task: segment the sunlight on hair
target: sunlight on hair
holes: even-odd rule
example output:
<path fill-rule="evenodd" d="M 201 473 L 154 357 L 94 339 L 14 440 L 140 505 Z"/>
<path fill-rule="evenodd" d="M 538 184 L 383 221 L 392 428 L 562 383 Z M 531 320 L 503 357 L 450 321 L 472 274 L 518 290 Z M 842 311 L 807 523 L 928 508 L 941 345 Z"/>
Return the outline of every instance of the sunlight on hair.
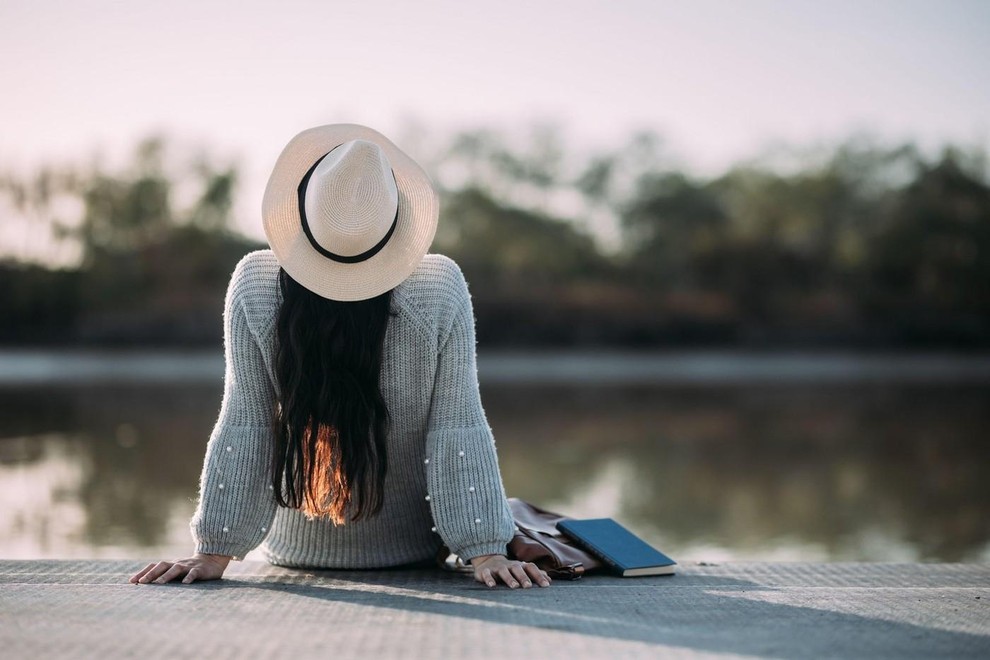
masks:
<path fill-rule="evenodd" d="M 304 469 L 307 476 L 307 485 L 300 509 L 309 519 L 325 518 L 337 525 L 343 525 L 348 521 L 345 513 L 351 500 L 352 490 L 343 472 L 340 457 L 339 438 L 335 428 L 320 424 L 314 433 L 311 425 L 305 455 Z"/>

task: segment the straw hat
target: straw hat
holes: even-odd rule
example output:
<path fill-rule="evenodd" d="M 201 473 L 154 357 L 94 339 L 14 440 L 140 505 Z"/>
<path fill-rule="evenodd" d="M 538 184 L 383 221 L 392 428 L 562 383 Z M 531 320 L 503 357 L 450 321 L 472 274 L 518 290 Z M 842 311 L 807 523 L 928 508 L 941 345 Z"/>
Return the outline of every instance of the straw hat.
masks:
<path fill-rule="evenodd" d="M 355 301 L 374 297 L 395 287 L 413 272 L 431 245 L 437 225 L 439 207 L 437 193 L 424 170 L 383 135 L 369 128 L 352 124 L 333 124 L 305 130 L 290 141 L 277 160 L 264 194 L 262 214 L 265 232 L 276 259 L 292 278 L 321 297 L 343 301 Z"/>

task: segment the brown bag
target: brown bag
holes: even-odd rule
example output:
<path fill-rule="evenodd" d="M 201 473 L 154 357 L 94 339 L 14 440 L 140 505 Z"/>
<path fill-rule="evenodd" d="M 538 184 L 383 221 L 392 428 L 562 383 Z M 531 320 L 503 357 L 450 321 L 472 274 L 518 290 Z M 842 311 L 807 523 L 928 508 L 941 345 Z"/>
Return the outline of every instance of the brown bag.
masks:
<path fill-rule="evenodd" d="M 564 520 L 565 516 L 544 510 L 517 498 L 508 499 L 516 525 L 516 533 L 507 546 L 508 556 L 515 559 L 534 563 L 552 578 L 572 580 L 578 579 L 586 572 L 598 569 L 603 566 L 602 562 L 588 552 L 576 545 L 565 535 L 556 529 L 557 522 Z"/>
<path fill-rule="evenodd" d="M 556 529 L 557 522 L 564 520 L 565 516 L 544 510 L 518 498 L 507 498 L 517 530 L 507 546 L 507 557 L 521 561 L 532 562 L 554 579 L 577 580 L 586 572 L 602 568 L 602 562 L 578 546 Z M 438 555 L 439 562 L 446 569 L 468 571 L 473 570 L 459 558 L 451 556 L 445 546 Z"/>

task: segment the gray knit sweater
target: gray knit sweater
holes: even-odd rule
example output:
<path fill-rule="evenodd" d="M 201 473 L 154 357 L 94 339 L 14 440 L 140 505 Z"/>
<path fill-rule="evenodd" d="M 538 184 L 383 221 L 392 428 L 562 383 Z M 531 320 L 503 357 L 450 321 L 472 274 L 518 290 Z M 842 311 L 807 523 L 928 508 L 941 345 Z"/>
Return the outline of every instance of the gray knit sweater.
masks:
<path fill-rule="evenodd" d="M 410 277 L 393 290 L 393 313 L 386 332 L 380 385 L 392 419 L 388 431 L 388 469 L 382 513 L 371 519 L 337 526 L 324 519 L 311 520 L 297 510 L 276 506 L 270 483 L 270 461 L 273 438 L 271 420 L 277 397 L 273 376 L 276 317 L 281 298 L 278 282 L 279 266 L 270 250 L 249 253 L 235 268 L 227 293 L 224 315 L 226 372 L 223 401 L 218 420 L 208 442 L 200 484 L 199 504 L 190 525 L 199 552 L 242 557 L 260 544 L 262 552 L 273 564 L 300 567 L 351 568 L 389 567 L 432 558 L 442 542 L 465 559 L 480 555 L 504 553 L 514 528 L 500 476 L 494 442 L 480 400 L 476 368 L 473 308 L 463 275 L 452 259 L 428 254 Z"/>

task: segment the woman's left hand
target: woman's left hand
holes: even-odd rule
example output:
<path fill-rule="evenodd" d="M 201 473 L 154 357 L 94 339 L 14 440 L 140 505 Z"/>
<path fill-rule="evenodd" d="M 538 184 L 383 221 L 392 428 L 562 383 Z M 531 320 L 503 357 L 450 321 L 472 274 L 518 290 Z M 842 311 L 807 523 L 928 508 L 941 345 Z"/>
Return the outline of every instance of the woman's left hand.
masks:
<path fill-rule="evenodd" d="M 511 588 L 530 588 L 535 583 L 542 587 L 548 587 L 552 581 L 548 575 L 531 562 L 523 562 L 509 559 L 503 555 L 482 555 L 471 559 L 470 562 L 474 570 L 474 577 L 476 581 L 481 582 L 492 588 L 496 586 L 497 579 Z"/>

